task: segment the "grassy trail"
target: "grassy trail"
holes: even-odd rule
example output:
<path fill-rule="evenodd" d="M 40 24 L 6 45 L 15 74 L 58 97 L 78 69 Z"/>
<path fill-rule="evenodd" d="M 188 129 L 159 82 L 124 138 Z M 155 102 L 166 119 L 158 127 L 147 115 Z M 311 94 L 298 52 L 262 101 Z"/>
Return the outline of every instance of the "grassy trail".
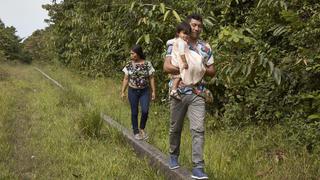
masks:
<path fill-rule="evenodd" d="M 116 131 L 103 124 L 102 129 L 99 129 L 99 112 L 104 112 L 129 129 L 131 128 L 130 117 L 130 110 L 128 102 L 120 100 L 120 91 L 121 81 L 105 78 L 88 78 L 70 70 L 56 65 L 38 66 L 65 87 L 68 91 L 62 91 L 30 66 L 15 65 L 17 66 L 0 65 L 0 128 L 5 130 L 0 132 L 0 149 L 4 151 L 0 155 L 0 179 L 20 179 L 24 176 L 33 179 L 68 179 L 81 177 L 85 179 L 163 179 L 156 170 L 150 168 L 145 160 L 138 159 L 131 148 Z M 283 138 L 283 127 L 279 126 L 271 127 L 249 127 L 235 131 L 214 129 L 206 132 L 206 142 L 204 152 L 204 157 L 206 164 L 206 171 L 211 179 L 313 179 L 318 180 L 320 176 L 320 162 L 318 154 L 310 154 L 304 147 L 292 148 L 288 140 Z M 149 137 L 148 142 L 158 148 L 164 153 L 168 153 L 169 115 L 168 105 L 152 103 L 147 126 Z M 191 140 L 188 120 L 186 119 L 182 136 L 181 152 L 179 160 L 183 166 L 191 168 Z M 215 118 L 208 116 L 206 120 L 206 125 L 215 123 Z M 25 124 L 19 128 L 24 137 L 19 137 L 19 132 L 11 133 L 18 129 L 19 124 Z M 20 140 L 21 145 L 13 143 L 10 139 L 16 139 Z M 19 146 L 26 146 L 18 151 L 13 150 Z M 20 153 L 26 155 L 19 158 Z"/>
<path fill-rule="evenodd" d="M 206 164 L 206 171 L 211 179 L 226 179 L 224 180 L 236 179 L 319 179 L 320 175 L 320 163 L 318 154 L 309 154 L 304 147 L 298 148 L 292 148 L 286 139 L 283 139 L 283 127 L 276 126 L 272 128 L 266 127 L 249 127 L 242 129 L 233 131 L 227 130 L 215 130 L 207 131 L 205 138 L 206 142 L 204 152 L 204 157 Z M 109 78 L 97 78 L 93 79 L 82 76 L 68 69 L 54 66 L 44 66 L 40 68 L 48 73 L 63 85 L 71 89 L 72 94 L 79 94 L 97 107 L 101 111 L 107 114 L 122 124 L 129 129 L 131 128 L 130 117 L 130 110 L 128 101 L 121 101 L 120 96 L 121 80 L 117 80 Z M 146 129 L 149 135 L 148 142 L 158 148 L 167 155 L 168 153 L 169 107 L 165 104 L 160 104 L 152 103 L 151 105 L 148 122 Z M 179 160 L 182 165 L 190 169 L 192 168 L 191 155 L 191 137 L 189 129 L 189 122 L 186 118 L 182 135 L 181 153 Z M 206 119 L 207 130 L 211 123 L 216 123 L 216 120 L 208 115 Z"/>
<path fill-rule="evenodd" d="M 29 136 L 28 131 L 31 127 L 30 126 L 30 116 L 26 112 L 27 105 L 27 101 L 24 95 L 28 94 L 27 89 L 21 89 L 15 93 L 17 99 L 15 108 L 13 113 L 15 114 L 12 119 L 8 122 L 8 129 L 12 129 L 9 139 L 11 143 L 13 151 L 12 154 L 14 162 L 13 166 L 10 168 L 19 178 L 24 179 L 29 178 L 32 173 L 34 169 L 34 162 L 32 161 L 33 157 L 31 150 L 27 146 Z"/>
<path fill-rule="evenodd" d="M 7 140 L 9 144 L 10 153 L 8 154 L 10 158 L 9 162 L 7 167 L 9 171 L 13 172 L 14 175 L 20 179 L 29 179 L 33 171 L 34 167 L 34 163 L 32 160 L 33 156 L 31 151 L 28 146 L 28 140 L 29 136 L 28 131 L 30 128 L 30 117 L 26 111 L 27 107 L 28 97 L 27 95 L 31 92 L 25 85 L 24 87 L 13 89 L 8 96 L 15 97 L 14 99 L 11 99 L 9 106 L 11 108 L 9 113 L 8 113 L 6 121 L 4 121 L 4 128 L 7 133 Z M 1 70 L 2 80 L 12 78 L 20 79 L 24 81 L 29 81 L 22 76 L 23 73 L 19 73 L 15 71 L 8 72 Z M 1 84 L 5 85 L 6 83 Z"/>
<path fill-rule="evenodd" d="M 91 179 L 164 179 L 156 171 L 150 168 L 146 160 L 142 160 L 136 157 L 132 149 L 117 132 L 105 126 L 101 129 L 99 137 L 89 137 L 83 134 L 82 124 L 85 119 L 91 116 L 96 111 L 91 111 L 85 100 L 81 98 L 62 91 L 54 86 L 30 66 L 1 64 L 0 69 L 0 99 L 1 103 L 0 108 L 0 179 L 72 179 L 76 178 Z"/>

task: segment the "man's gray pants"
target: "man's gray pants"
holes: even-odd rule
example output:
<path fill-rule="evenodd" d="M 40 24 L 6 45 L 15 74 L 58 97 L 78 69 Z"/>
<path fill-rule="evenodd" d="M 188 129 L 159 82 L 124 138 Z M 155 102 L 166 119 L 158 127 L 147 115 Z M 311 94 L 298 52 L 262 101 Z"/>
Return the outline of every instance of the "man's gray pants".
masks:
<path fill-rule="evenodd" d="M 171 155 L 179 156 L 180 151 L 181 135 L 185 116 L 187 113 L 187 116 L 190 121 L 190 127 L 192 138 L 192 161 L 195 168 L 203 168 L 204 166 L 203 154 L 204 142 L 204 132 L 205 108 L 205 100 L 201 97 L 194 94 L 188 95 L 182 95 L 182 100 L 180 101 L 172 98 L 171 103 L 171 117 L 169 137 L 169 141 L 170 147 L 169 151 Z"/>

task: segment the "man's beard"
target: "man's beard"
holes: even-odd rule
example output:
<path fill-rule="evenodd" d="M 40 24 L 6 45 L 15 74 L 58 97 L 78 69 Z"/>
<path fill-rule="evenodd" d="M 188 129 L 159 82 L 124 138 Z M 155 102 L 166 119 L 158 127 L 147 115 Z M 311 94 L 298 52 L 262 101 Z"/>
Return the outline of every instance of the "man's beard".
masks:
<path fill-rule="evenodd" d="M 194 40 L 199 38 L 199 34 L 197 33 L 192 33 L 190 37 L 191 39 L 195 39 Z"/>

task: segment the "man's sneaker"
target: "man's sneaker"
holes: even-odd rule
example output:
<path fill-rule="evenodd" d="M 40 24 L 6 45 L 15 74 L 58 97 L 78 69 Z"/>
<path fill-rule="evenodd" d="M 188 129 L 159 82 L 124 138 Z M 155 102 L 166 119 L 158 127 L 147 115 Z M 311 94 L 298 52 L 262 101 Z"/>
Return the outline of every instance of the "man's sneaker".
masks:
<path fill-rule="evenodd" d="M 148 138 L 148 136 L 146 132 L 142 129 L 140 131 L 140 135 L 143 140 L 149 139 Z"/>
<path fill-rule="evenodd" d="M 171 170 L 179 168 L 180 166 L 178 163 L 178 156 L 174 155 L 170 155 L 169 160 L 169 169 L 171 169 Z"/>
<path fill-rule="evenodd" d="M 140 134 L 141 133 L 136 133 L 138 134 L 134 134 L 134 138 L 137 140 L 142 140 L 142 138 Z"/>
<path fill-rule="evenodd" d="M 195 179 L 208 179 L 208 177 L 206 173 L 204 173 L 203 168 L 193 168 L 192 171 L 192 175 L 191 177 Z"/>

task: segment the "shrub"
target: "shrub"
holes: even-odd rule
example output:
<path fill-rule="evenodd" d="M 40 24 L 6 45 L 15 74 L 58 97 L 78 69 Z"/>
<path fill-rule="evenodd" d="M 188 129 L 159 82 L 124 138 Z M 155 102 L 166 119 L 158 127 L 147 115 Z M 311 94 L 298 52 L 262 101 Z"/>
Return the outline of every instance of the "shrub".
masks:
<path fill-rule="evenodd" d="M 86 107 L 82 108 L 83 112 L 81 114 L 78 124 L 79 129 L 82 135 L 89 137 L 99 138 L 101 133 L 101 127 L 102 129 L 103 122 L 100 116 L 100 112 L 96 109 L 92 107 L 88 106 Z"/>

